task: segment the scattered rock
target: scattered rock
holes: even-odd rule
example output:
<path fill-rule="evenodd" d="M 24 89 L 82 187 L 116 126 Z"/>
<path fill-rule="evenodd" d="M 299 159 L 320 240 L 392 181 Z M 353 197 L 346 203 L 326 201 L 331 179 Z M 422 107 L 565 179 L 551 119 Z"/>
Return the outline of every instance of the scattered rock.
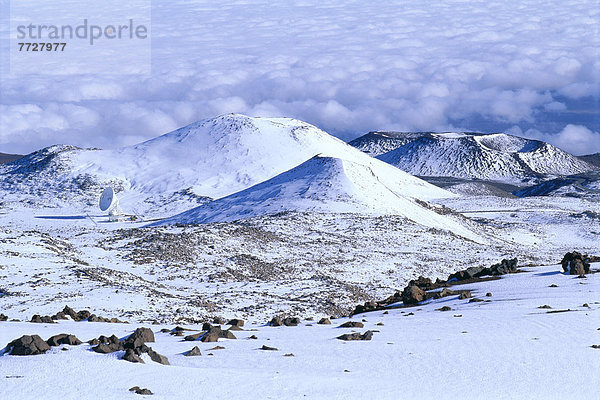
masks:
<path fill-rule="evenodd" d="M 5 314 L 1 313 L 3 314 L 0 314 L 0 322 L 4 322 L 8 320 L 8 318 Z"/>
<path fill-rule="evenodd" d="M 249 339 L 257 339 L 259 338 L 255 335 L 251 335 L 251 336 L 247 338 Z"/>
<path fill-rule="evenodd" d="M 484 302 L 485 300 L 477 298 L 471 298 L 469 301 L 469 303 L 480 302 Z"/>
<path fill-rule="evenodd" d="M 205 334 L 205 332 L 201 332 L 201 333 L 194 334 L 185 336 L 184 339 L 184 341 L 194 341 L 201 337 L 201 336 Z"/>
<path fill-rule="evenodd" d="M 144 363 L 144 361 L 137 355 L 133 349 L 127 349 L 125 353 L 122 358 L 123 360 L 128 361 L 134 363 Z"/>
<path fill-rule="evenodd" d="M 15 355 L 34 355 L 43 354 L 50 349 L 50 346 L 37 335 L 25 335 L 9 343 L 6 347 L 9 351 L 8 354 Z"/>
<path fill-rule="evenodd" d="M 375 325 L 379 326 L 384 326 L 384 323 L 382 322 L 380 322 Z"/>
<path fill-rule="evenodd" d="M 243 327 L 244 325 L 244 321 L 239 319 L 231 319 L 227 324 L 227 325 L 231 325 L 239 327 Z"/>
<path fill-rule="evenodd" d="M 135 349 L 148 342 L 155 342 L 154 332 L 148 328 L 142 327 L 136 329 L 128 338 L 123 341 L 123 347 L 126 349 L 130 348 Z"/>
<path fill-rule="evenodd" d="M 208 350 L 220 350 L 225 349 L 225 347 L 217 345 L 217 346 L 214 347 Z"/>
<path fill-rule="evenodd" d="M 331 323 L 330 319 L 328 318 L 321 318 L 318 323 L 319 324 L 323 324 L 330 325 Z"/>
<path fill-rule="evenodd" d="M 264 345 L 261 348 L 261 350 L 274 351 L 278 351 L 278 349 L 274 347 L 271 347 Z"/>
<path fill-rule="evenodd" d="M 300 319 L 297 317 L 288 317 L 283 319 L 283 324 L 286 326 L 296 326 L 300 324 Z"/>
<path fill-rule="evenodd" d="M 337 337 L 337 339 L 345 341 L 366 340 L 371 340 L 373 335 L 373 332 L 369 330 L 361 334 L 357 332 L 349 334 L 345 334 Z"/>
<path fill-rule="evenodd" d="M 549 285 L 550 288 L 554 288 L 559 287 L 555 284 L 553 284 Z"/>
<path fill-rule="evenodd" d="M 91 349 L 94 350 L 92 351 L 103 354 L 108 354 L 122 349 L 123 348 L 119 345 L 113 344 L 114 343 L 108 344 L 101 343 Z"/>
<path fill-rule="evenodd" d="M 192 348 L 192 349 L 185 353 L 185 356 L 201 356 L 201 352 L 199 348 L 196 346 Z"/>
<path fill-rule="evenodd" d="M 287 353 L 283 355 L 286 357 L 292 357 L 296 356 L 292 353 Z"/>
<path fill-rule="evenodd" d="M 441 311 L 451 311 L 451 307 L 447 306 L 444 306 L 438 309 L 436 310 Z"/>
<path fill-rule="evenodd" d="M 566 253 L 561 261 L 563 271 L 571 275 L 584 275 L 590 272 L 590 257 L 587 255 L 583 255 L 576 251 Z"/>
<path fill-rule="evenodd" d="M 471 298 L 472 296 L 470 291 L 464 291 L 459 294 L 459 299 L 464 299 Z"/>
<path fill-rule="evenodd" d="M 492 293 L 491 292 L 487 292 L 489 293 L 486 293 L 486 297 L 492 297 Z"/>
<path fill-rule="evenodd" d="M 35 323 L 57 323 L 49 316 L 45 316 L 41 317 L 41 316 L 36 314 L 31 318 L 30 322 Z"/>
<path fill-rule="evenodd" d="M 46 341 L 49 346 L 58 346 L 62 344 L 73 345 L 79 345 L 83 343 L 76 337 L 76 336 L 68 334 L 58 334 L 60 335 L 55 335 L 51 337 Z"/>
<path fill-rule="evenodd" d="M 591 348 L 598 349 L 600 349 L 600 345 L 591 345 Z"/>
<path fill-rule="evenodd" d="M 341 327 L 339 328 L 363 328 L 364 326 L 364 324 L 360 322 L 352 321 L 348 321 L 339 326 Z"/>
<path fill-rule="evenodd" d="M 549 305 L 541 305 L 543 306 L 538 306 L 539 309 L 549 309 L 553 308 Z"/>
<path fill-rule="evenodd" d="M 426 296 L 426 293 L 419 286 L 415 285 L 408 285 L 403 291 L 401 295 L 402 300 L 404 304 L 409 305 L 416 304 L 424 300 Z"/>
<path fill-rule="evenodd" d="M 149 348 L 147 352 L 147 353 L 150 357 L 152 361 L 165 365 L 170 365 L 170 364 L 167 357 L 160 354 L 155 351 L 151 348 Z"/>
<path fill-rule="evenodd" d="M 128 390 L 137 393 L 135 394 L 144 395 L 153 395 L 153 394 L 149 389 L 145 388 L 140 388 L 137 386 L 135 386 L 131 388 Z"/>
<path fill-rule="evenodd" d="M 277 327 L 278 326 L 282 326 L 283 324 L 283 322 L 281 318 L 277 316 L 272 318 L 268 325 L 271 326 Z"/>

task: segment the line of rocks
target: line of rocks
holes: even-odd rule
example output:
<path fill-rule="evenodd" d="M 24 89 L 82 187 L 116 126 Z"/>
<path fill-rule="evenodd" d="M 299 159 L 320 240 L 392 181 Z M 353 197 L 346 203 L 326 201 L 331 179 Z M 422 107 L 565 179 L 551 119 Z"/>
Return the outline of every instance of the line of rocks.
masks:
<path fill-rule="evenodd" d="M 472 298 L 470 290 L 451 290 L 446 288 L 453 284 L 482 280 L 488 277 L 497 277 L 505 274 L 518 272 L 517 265 L 519 261 L 515 258 L 512 259 L 504 259 L 499 263 L 495 264 L 490 267 L 470 267 L 452 274 L 445 280 L 437 279 L 434 283 L 431 279 L 421 276 L 415 280 L 411 280 L 408 284 L 402 291 L 398 291 L 393 295 L 381 301 L 375 302 L 367 302 L 361 305 L 357 305 L 351 315 L 372 311 L 386 309 L 389 305 L 402 302 L 406 306 L 412 306 L 429 299 L 437 299 L 449 296 L 458 295 L 460 299 Z M 433 292 L 431 291 L 443 288 L 443 290 Z"/>
<path fill-rule="evenodd" d="M 117 318 L 107 318 L 93 314 L 87 310 L 82 310 L 77 312 L 68 306 L 65 306 L 63 310 L 59 312 L 52 316 L 41 316 L 36 314 L 31 318 L 30 322 L 35 323 L 56 323 L 57 320 L 66 320 L 70 318 L 74 321 L 103 322 L 108 323 L 127 323 L 126 321 L 122 321 Z"/>
<path fill-rule="evenodd" d="M 87 342 L 94 347 L 91 348 L 95 353 L 106 354 L 124 350 L 123 360 L 134 362 L 144 363 L 140 356 L 146 352 L 152 361 L 165 365 L 171 365 L 166 357 L 156 352 L 152 348 L 147 346 L 146 343 L 155 341 L 154 333 L 148 328 L 141 327 L 136 329 L 133 333 L 123 340 L 114 335 L 107 337 L 103 335 Z M 25 335 L 10 342 L 4 349 L 3 354 L 18 355 L 34 355 L 43 354 L 49 350 L 51 346 L 58 346 L 63 344 L 72 345 L 79 345 L 83 343 L 75 336 L 68 334 L 59 334 L 51 337 L 46 341 L 42 340 L 40 336 L 36 335 Z"/>

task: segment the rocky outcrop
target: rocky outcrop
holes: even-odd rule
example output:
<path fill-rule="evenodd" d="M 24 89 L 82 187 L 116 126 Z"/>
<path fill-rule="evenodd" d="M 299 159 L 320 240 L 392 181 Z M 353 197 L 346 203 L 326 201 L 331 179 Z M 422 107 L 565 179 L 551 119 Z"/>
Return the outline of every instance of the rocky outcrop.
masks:
<path fill-rule="evenodd" d="M 590 257 L 587 255 L 583 255 L 576 251 L 566 253 L 561 261 L 562 268 L 564 272 L 573 275 L 584 275 L 590 273 Z"/>
<path fill-rule="evenodd" d="M 49 350 L 50 346 L 43 340 L 37 335 L 25 335 L 9 343 L 6 347 L 6 353 L 13 355 L 35 355 L 42 354 Z"/>

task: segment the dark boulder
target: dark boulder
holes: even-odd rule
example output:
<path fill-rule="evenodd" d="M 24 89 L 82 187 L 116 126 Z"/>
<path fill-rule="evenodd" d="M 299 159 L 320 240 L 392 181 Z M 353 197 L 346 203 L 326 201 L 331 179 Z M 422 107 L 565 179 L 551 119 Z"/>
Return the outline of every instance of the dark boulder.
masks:
<path fill-rule="evenodd" d="M 192 349 L 185 353 L 185 356 L 201 356 L 201 352 L 199 348 L 196 346 L 192 348 Z"/>
<path fill-rule="evenodd" d="M 422 289 L 415 285 L 408 285 L 403 291 L 401 295 L 402 300 L 404 304 L 409 305 L 416 304 L 422 301 L 426 298 L 426 293 Z"/>
<path fill-rule="evenodd" d="M 81 321 L 85 320 L 91 316 L 92 314 L 87 310 L 82 310 L 78 312 L 77 312 L 75 317 L 75 321 Z"/>
<path fill-rule="evenodd" d="M 153 395 L 153 394 L 149 389 L 145 388 L 139 388 L 139 386 L 135 386 L 131 388 L 128 390 L 137 394 L 142 395 Z"/>
<path fill-rule="evenodd" d="M 261 350 L 272 351 L 278 351 L 278 349 L 274 347 L 271 347 L 264 345 L 261 348 Z"/>
<path fill-rule="evenodd" d="M 55 335 L 51 337 L 46 341 L 49 346 L 58 346 L 63 344 L 72 345 L 79 345 L 83 343 L 76 337 L 76 336 L 68 334 L 58 334 L 60 335 Z"/>
<path fill-rule="evenodd" d="M 518 261 L 516 257 L 512 259 L 503 259 L 500 263 L 492 265 L 490 268 L 491 270 L 491 275 L 502 275 L 517 272 L 517 265 Z"/>
<path fill-rule="evenodd" d="M 91 348 L 94 352 L 102 354 L 106 354 L 121 350 L 122 348 L 123 347 L 117 344 L 111 343 L 109 344 L 101 343 L 96 346 Z"/>
<path fill-rule="evenodd" d="M 364 326 L 364 324 L 360 322 L 352 321 L 348 321 L 339 326 L 341 327 L 339 328 L 363 328 Z"/>
<path fill-rule="evenodd" d="M 150 342 L 155 342 L 154 332 L 148 328 L 142 327 L 136 329 L 128 338 L 124 340 L 123 345 L 125 349 L 129 348 L 134 349 L 140 346 L 145 343 Z"/>
<path fill-rule="evenodd" d="M 78 320 L 78 318 L 77 314 L 73 309 L 68 306 L 65 306 L 63 309 L 62 313 L 67 316 L 76 321 Z"/>
<path fill-rule="evenodd" d="M 59 312 L 50 318 L 54 319 L 52 320 L 64 320 L 68 319 L 65 313 L 61 311 Z"/>
<path fill-rule="evenodd" d="M 35 323 L 57 323 L 49 316 L 41 316 L 36 314 L 35 316 L 34 314 L 30 322 Z"/>
<path fill-rule="evenodd" d="M 7 316 L 4 314 L 0 314 L 0 322 L 4 322 L 8 320 L 8 316 Z"/>
<path fill-rule="evenodd" d="M 199 333 L 185 336 L 184 339 L 186 341 L 194 341 L 201 337 L 201 336 L 205 334 L 205 332 L 201 332 Z"/>
<path fill-rule="evenodd" d="M 167 357 L 160 354 L 155 351 L 151 348 L 147 349 L 147 353 L 150 357 L 152 361 L 165 365 L 170 365 L 170 364 Z"/>
<path fill-rule="evenodd" d="M 278 326 L 282 326 L 283 324 L 283 322 L 281 318 L 276 316 L 272 318 L 268 325 L 277 327 Z"/>
<path fill-rule="evenodd" d="M 125 353 L 122 358 L 124 360 L 134 363 L 144 363 L 143 359 L 138 355 L 135 353 L 133 349 L 127 349 Z"/>
<path fill-rule="evenodd" d="M 373 332 L 369 330 L 361 334 L 357 332 L 349 334 L 345 334 L 337 337 L 337 339 L 345 341 L 367 340 L 371 340 L 373 336 Z"/>
<path fill-rule="evenodd" d="M 431 281 L 431 279 L 421 276 L 420 276 L 415 280 L 411 280 L 407 286 L 411 286 L 414 285 L 425 291 L 431 290 L 435 288 L 435 284 Z"/>
<path fill-rule="evenodd" d="M 327 325 L 331 324 L 331 320 L 330 322 L 329 318 L 321 318 L 318 323 L 319 324 L 325 324 Z"/>
<path fill-rule="evenodd" d="M 9 343 L 6 347 L 11 355 L 35 355 L 42 354 L 49 350 L 50 346 L 37 335 L 25 335 Z"/>
<path fill-rule="evenodd" d="M 288 326 L 296 326 L 300 324 L 300 319 L 296 317 L 288 317 L 283 319 L 283 325 Z"/>
<path fill-rule="evenodd" d="M 586 274 L 590 272 L 590 259 L 587 255 L 583 255 L 578 252 L 575 251 L 566 253 L 561 261 L 561 264 L 564 272 L 573 275 L 582 275 Z"/>
<path fill-rule="evenodd" d="M 239 319 L 232 319 L 226 324 L 229 325 L 233 325 L 239 327 L 243 327 L 244 325 L 244 321 Z"/>

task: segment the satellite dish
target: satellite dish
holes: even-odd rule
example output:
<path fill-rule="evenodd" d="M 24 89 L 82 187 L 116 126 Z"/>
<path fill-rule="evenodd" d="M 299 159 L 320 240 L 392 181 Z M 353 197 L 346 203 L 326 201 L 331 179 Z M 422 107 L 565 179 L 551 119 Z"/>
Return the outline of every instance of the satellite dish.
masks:
<path fill-rule="evenodd" d="M 119 206 L 119 201 L 112 187 L 106 187 L 102 193 L 100 197 L 99 206 L 102 211 L 107 211 L 110 216 L 117 215 L 121 213 Z"/>

